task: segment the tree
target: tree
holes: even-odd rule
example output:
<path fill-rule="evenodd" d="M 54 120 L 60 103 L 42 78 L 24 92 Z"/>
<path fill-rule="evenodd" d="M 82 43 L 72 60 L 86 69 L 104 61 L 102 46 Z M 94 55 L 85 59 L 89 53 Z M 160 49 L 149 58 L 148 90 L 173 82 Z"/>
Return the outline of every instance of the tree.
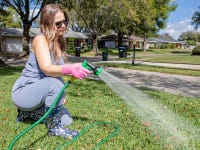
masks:
<path fill-rule="evenodd" d="M 9 6 L 6 10 L 2 10 L 3 15 L 0 16 L 1 23 L 1 27 L 12 28 L 21 28 L 22 26 L 20 18 L 18 14 L 16 14 L 15 10 L 14 10 L 10 7 Z"/>
<path fill-rule="evenodd" d="M 136 22 L 140 21 L 139 20 L 138 15 L 137 17 L 138 1 L 136 0 L 122 0 L 120 1 L 113 1 L 113 11 L 112 18 L 110 21 L 111 25 L 111 29 L 113 29 L 118 35 L 118 44 L 119 46 L 122 45 L 122 40 L 125 34 L 126 35 L 131 35 L 135 30 L 136 26 Z"/>
<path fill-rule="evenodd" d="M 74 1 L 65 1 L 61 4 L 66 7 L 70 10 L 71 14 L 73 10 L 73 14 L 71 18 L 69 18 L 73 21 L 71 26 L 72 26 L 73 29 L 81 31 L 88 31 L 92 34 L 93 42 L 93 50 L 96 54 L 98 51 L 98 45 L 97 36 L 109 29 L 109 22 L 111 18 L 113 4 L 110 2 L 113 0 L 78 0 Z"/>
<path fill-rule="evenodd" d="M 154 29 L 156 24 L 156 10 L 154 6 L 153 8 L 153 0 L 143 0 L 145 1 L 140 1 L 138 4 L 138 5 L 140 9 L 137 10 L 137 13 L 140 19 L 139 22 L 137 22 L 136 34 L 144 38 L 143 47 L 144 50 L 146 50 L 146 41 L 147 33 L 152 31 L 152 33 Z"/>
<path fill-rule="evenodd" d="M 200 33 L 196 32 L 188 31 L 189 32 L 185 32 L 181 34 L 178 40 L 183 41 L 191 41 L 200 42 Z"/>
<path fill-rule="evenodd" d="M 198 29 L 200 25 L 200 5 L 199 8 L 198 6 L 199 10 L 195 11 L 192 17 L 192 24 L 196 30 L 197 29 Z"/>
<path fill-rule="evenodd" d="M 24 51 L 21 56 L 23 56 L 29 54 L 29 42 L 30 40 L 29 31 L 33 21 L 38 17 L 41 11 L 41 8 L 47 3 L 52 2 L 49 0 L 0 0 L 0 5 L 4 7 L 4 8 L 8 8 L 9 7 L 15 10 L 20 17 L 22 22 L 23 30 L 23 49 Z M 33 11 L 32 12 L 29 10 L 33 9 Z M 36 9 L 38 9 L 37 13 L 36 10 Z"/>
<path fill-rule="evenodd" d="M 169 17 L 169 13 L 176 10 L 177 5 L 176 3 L 171 1 L 172 0 L 142 0 L 144 1 L 140 1 L 139 6 L 138 12 L 139 18 L 141 18 L 138 24 L 137 25 L 136 34 L 140 36 L 144 37 L 144 51 L 146 48 L 146 37 L 150 35 L 154 35 L 161 29 L 166 27 L 167 19 Z"/>

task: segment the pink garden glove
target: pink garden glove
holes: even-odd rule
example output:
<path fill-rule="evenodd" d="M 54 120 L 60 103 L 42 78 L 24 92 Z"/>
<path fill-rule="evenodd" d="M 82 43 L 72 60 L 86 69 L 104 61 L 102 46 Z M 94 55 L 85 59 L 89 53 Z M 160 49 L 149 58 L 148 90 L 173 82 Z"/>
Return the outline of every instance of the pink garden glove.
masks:
<path fill-rule="evenodd" d="M 81 79 L 85 78 L 90 72 L 90 71 L 84 68 L 83 68 L 81 63 L 76 63 L 74 64 L 67 64 L 62 66 L 62 70 L 61 70 L 64 75 L 70 74 L 76 78 Z"/>

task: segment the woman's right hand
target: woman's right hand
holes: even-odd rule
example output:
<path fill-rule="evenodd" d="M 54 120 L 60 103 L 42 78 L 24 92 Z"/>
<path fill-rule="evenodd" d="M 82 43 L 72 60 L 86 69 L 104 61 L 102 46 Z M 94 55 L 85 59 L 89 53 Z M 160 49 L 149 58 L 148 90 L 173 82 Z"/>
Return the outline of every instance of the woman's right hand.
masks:
<path fill-rule="evenodd" d="M 88 69 L 83 68 L 81 63 L 77 63 L 73 64 L 67 64 L 62 66 L 61 70 L 62 74 L 67 75 L 67 74 L 71 74 L 72 76 L 76 78 L 81 79 L 85 78 L 90 72 Z"/>

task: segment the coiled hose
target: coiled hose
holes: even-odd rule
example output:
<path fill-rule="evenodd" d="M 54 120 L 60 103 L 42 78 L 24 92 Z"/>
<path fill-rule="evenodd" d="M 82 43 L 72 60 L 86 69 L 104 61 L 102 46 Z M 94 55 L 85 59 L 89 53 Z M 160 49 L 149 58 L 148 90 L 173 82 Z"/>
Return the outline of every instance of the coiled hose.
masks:
<path fill-rule="evenodd" d="M 24 130 L 15 137 L 10 144 L 8 148 L 8 150 L 12 150 L 12 149 L 16 143 L 21 137 L 32 129 L 39 124 L 46 118 L 48 117 L 51 112 L 56 106 L 59 101 L 60 98 L 65 91 L 65 90 L 69 85 L 70 83 L 74 81 L 75 77 L 74 79 L 73 77 L 65 83 L 63 87 L 60 91 L 50 108 L 40 119 L 30 126 Z M 119 129 L 118 125 L 108 122 L 98 122 L 88 125 L 82 129 L 80 133 L 74 138 L 60 147 L 57 148 L 57 150 L 61 149 L 59 148 L 63 148 L 68 145 L 75 141 L 88 130 L 94 126 L 96 125 L 103 124 L 109 124 L 114 125 L 115 130 L 104 139 L 99 142 L 93 149 L 97 149 L 101 146 L 107 141 L 117 134 L 119 130 Z"/>

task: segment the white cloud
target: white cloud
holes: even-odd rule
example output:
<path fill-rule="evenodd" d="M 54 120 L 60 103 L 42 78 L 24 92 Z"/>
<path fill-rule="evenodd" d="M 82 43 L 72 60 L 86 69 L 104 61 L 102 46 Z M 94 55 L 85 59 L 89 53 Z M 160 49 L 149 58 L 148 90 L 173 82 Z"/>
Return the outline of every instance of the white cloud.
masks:
<path fill-rule="evenodd" d="M 195 31 L 193 26 L 191 24 L 191 19 L 187 19 L 174 23 L 169 23 L 166 28 L 160 31 L 159 34 L 162 34 L 167 33 L 175 39 L 178 39 L 180 35 L 184 32 L 191 31 Z M 200 29 L 198 30 L 199 32 L 200 30 Z"/>

